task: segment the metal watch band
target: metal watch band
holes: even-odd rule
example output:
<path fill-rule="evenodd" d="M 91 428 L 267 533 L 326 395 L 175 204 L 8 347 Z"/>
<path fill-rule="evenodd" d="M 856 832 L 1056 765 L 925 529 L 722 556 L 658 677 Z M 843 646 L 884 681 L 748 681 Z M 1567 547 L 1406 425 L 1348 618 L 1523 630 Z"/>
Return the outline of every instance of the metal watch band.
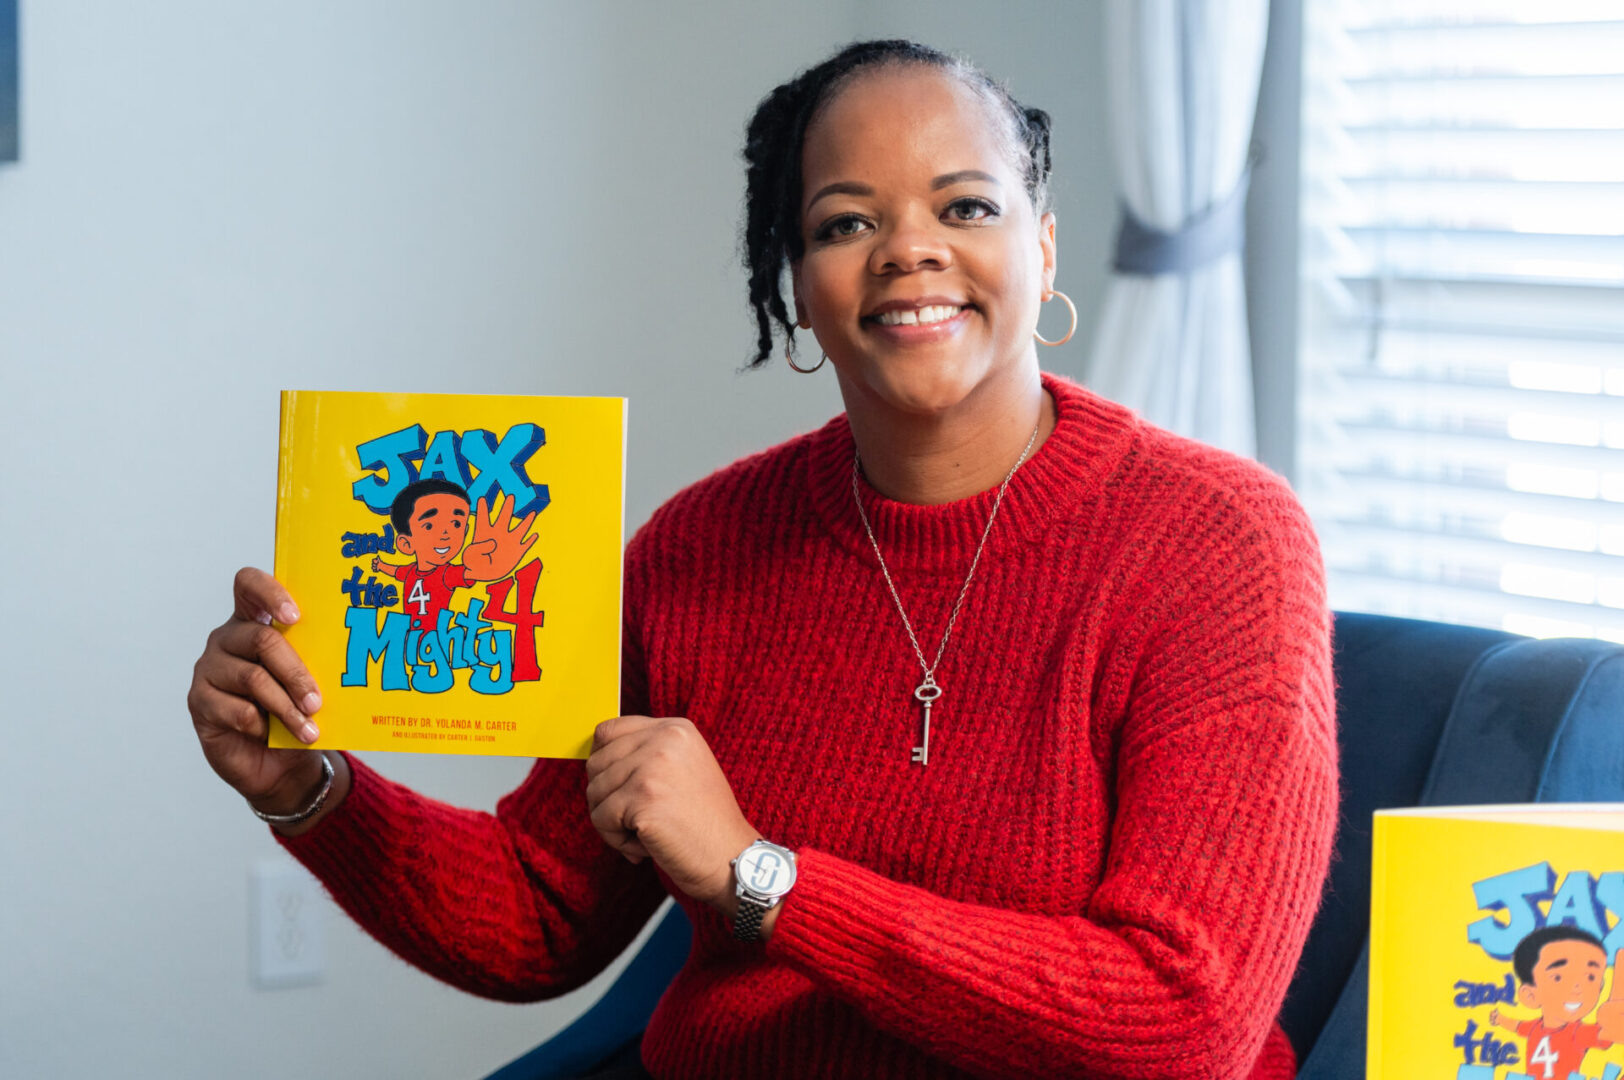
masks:
<path fill-rule="evenodd" d="M 323 774 L 322 782 L 312 802 L 305 808 L 292 814 L 278 815 L 265 813 L 249 804 L 253 813 L 262 820 L 274 825 L 295 825 L 307 820 L 319 812 L 323 806 L 331 791 L 335 776 L 335 770 L 328 755 L 324 751 L 321 756 L 322 760 Z"/>
<path fill-rule="evenodd" d="M 760 940 L 760 928 L 769 907 L 747 897 L 738 897 L 738 905 L 733 924 L 733 933 L 736 940 L 747 943 L 752 943 Z"/>

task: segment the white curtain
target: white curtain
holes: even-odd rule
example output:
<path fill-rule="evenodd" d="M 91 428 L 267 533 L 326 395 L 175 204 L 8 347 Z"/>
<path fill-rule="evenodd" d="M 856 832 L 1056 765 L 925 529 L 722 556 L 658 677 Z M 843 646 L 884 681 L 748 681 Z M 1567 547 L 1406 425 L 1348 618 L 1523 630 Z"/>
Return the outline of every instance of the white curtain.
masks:
<path fill-rule="evenodd" d="M 1202 224 L 1223 226 L 1211 218 L 1242 212 L 1232 198 L 1246 177 L 1254 112 L 1268 23 L 1268 0 L 1108 0 L 1105 51 L 1116 175 L 1121 201 L 1140 223 L 1158 232 L 1176 234 Z M 1238 244 L 1222 244 L 1223 254 L 1193 252 L 1175 236 L 1166 238 L 1157 272 L 1123 273 L 1120 265 L 1110 283 L 1086 379 L 1094 390 L 1136 410 L 1153 423 L 1245 456 L 1255 453 L 1253 393 L 1242 264 Z"/>

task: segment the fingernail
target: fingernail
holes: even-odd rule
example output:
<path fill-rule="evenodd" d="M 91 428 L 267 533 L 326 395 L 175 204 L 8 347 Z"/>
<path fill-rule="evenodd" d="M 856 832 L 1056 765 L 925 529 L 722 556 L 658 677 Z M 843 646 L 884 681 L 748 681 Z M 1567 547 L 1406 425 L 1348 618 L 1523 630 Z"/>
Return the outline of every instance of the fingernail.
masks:
<path fill-rule="evenodd" d="M 267 626 L 272 624 L 273 619 L 270 613 L 261 611 L 255 616 L 255 620 L 260 623 Z"/>
<path fill-rule="evenodd" d="M 317 692 L 313 691 L 305 696 L 302 702 L 303 711 L 309 714 L 319 710 L 321 706 L 321 700 L 320 696 Z"/>
<path fill-rule="evenodd" d="M 301 738 L 307 743 L 312 743 L 318 739 L 320 734 L 319 730 L 313 722 L 307 720 L 304 724 L 301 730 Z"/>
<path fill-rule="evenodd" d="M 294 623 L 299 619 L 300 615 L 298 608 L 290 601 L 282 605 L 279 610 L 279 618 L 285 624 L 290 624 Z"/>

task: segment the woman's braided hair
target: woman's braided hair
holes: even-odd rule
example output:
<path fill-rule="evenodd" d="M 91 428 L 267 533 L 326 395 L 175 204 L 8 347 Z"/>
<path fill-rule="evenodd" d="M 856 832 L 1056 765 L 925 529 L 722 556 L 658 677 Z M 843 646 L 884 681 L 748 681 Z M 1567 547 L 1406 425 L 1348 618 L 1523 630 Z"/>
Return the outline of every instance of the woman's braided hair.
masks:
<path fill-rule="evenodd" d="M 748 125 L 744 150 L 747 170 L 744 258 L 749 277 L 749 298 L 758 326 L 757 352 L 749 366 L 758 367 L 774 354 L 772 321 L 778 323 L 792 349 L 796 324 L 788 309 L 782 287 L 783 269 L 800 258 L 804 250 L 799 223 L 802 192 L 801 158 L 805 133 L 822 106 L 861 70 L 884 65 L 921 65 L 945 70 L 982 95 L 1007 118 L 1012 157 L 1034 207 L 1040 215 L 1050 209 L 1048 185 L 1051 171 L 1049 114 L 1040 109 L 1023 107 L 1004 87 L 969 62 L 908 40 L 876 40 L 852 43 L 833 56 L 774 89 L 759 104 Z"/>

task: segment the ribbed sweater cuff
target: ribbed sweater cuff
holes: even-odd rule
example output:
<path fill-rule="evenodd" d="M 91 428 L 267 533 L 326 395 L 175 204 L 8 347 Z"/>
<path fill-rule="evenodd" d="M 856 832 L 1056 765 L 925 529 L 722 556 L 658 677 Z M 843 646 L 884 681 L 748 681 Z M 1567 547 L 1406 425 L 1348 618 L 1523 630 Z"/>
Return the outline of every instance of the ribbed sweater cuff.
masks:
<path fill-rule="evenodd" d="M 881 943 L 898 917 L 906 918 L 913 887 L 896 883 L 837 857 L 805 847 L 797 851 L 797 883 L 785 902 L 766 947 L 769 956 L 804 968 L 882 987 L 885 952 Z"/>
<path fill-rule="evenodd" d="M 351 786 L 343 801 L 326 815 L 313 829 L 297 836 L 286 836 L 272 828 L 271 833 L 279 843 L 327 885 L 333 894 L 341 899 L 345 895 L 359 899 L 376 887 L 376 877 L 360 871 L 362 867 L 375 865 L 381 842 L 391 834 L 390 809 L 392 784 L 348 753 L 344 753 L 351 774 Z"/>

